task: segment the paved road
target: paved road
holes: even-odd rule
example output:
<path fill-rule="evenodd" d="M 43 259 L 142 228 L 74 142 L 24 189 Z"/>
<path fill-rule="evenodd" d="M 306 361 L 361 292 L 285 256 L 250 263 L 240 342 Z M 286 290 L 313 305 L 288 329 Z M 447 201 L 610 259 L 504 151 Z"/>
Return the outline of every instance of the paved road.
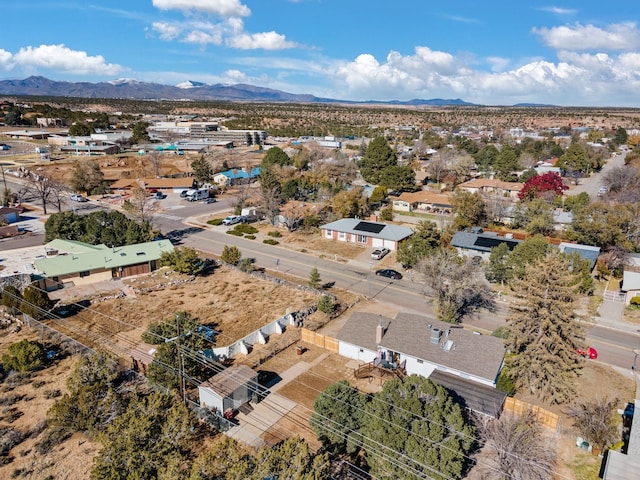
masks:
<path fill-rule="evenodd" d="M 612 158 L 610 158 L 600 171 L 593 173 L 589 178 L 581 179 L 579 184 L 569 192 L 572 195 L 576 195 L 583 192 L 587 193 L 591 199 L 596 199 L 600 187 L 604 185 L 603 178 L 608 172 L 618 167 L 624 166 L 624 160 L 626 157 L 627 153 L 626 151 Z"/>

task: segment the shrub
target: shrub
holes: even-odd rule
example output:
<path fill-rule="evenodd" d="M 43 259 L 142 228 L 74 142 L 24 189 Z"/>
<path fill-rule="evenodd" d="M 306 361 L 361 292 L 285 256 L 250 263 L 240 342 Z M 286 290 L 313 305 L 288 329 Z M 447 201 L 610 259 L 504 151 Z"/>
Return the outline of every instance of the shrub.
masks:
<path fill-rule="evenodd" d="M 282 234 L 278 231 L 271 231 L 266 234 L 271 237 L 278 238 L 282 237 Z"/>
<path fill-rule="evenodd" d="M 241 237 L 243 236 L 243 233 L 239 231 L 235 230 L 229 230 L 225 233 L 236 236 Z"/>
<path fill-rule="evenodd" d="M 256 236 L 254 235 L 245 235 L 245 237 L 244 238 L 252 240 L 256 239 Z"/>
<path fill-rule="evenodd" d="M 277 245 L 280 243 L 276 240 L 272 239 L 268 238 L 270 239 L 265 239 L 264 238 L 263 243 L 271 245 Z"/>
<path fill-rule="evenodd" d="M 42 366 L 46 358 L 44 346 L 40 342 L 24 339 L 19 342 L 11 344 L 8 349 L 8 353 L 2 356 L 2 363 L 7 370 L 15 370 L 21 372 L 25 372 L 38 369 Z"/>
<path fill-rule="evenodd" d="M 216 219 L 211 219 L 206 222 L 208 224 L 214 226 L 218 226 L 222 224 L 223 218 L 214 218 Z"/>
<path fill-rule="evenodd" d="M 258 233 L 258 229 L 252 226 L 252 225 L 240 223 L 235 225 L 234 230 L 243 234 L 254 234 Z"/>
<path fill-rule="evenodd" d="M 225 245 L 222 252 L 221 256 L 221 260 L 227 264 L 236 265 L 241 261 L 242 255 L 238 247 Z"/>
<path fill-rule="evenodd" d="M 632 297 L 630 301 L 630 304 L 634 306 L 640 306 L 640 295 L 635 295 L 637 296 Z"/>

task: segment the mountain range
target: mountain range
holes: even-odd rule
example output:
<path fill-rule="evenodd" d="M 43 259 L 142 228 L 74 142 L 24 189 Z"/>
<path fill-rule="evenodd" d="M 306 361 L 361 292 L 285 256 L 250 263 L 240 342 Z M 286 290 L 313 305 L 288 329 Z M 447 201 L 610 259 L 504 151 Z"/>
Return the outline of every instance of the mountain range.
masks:
<path fill-rule="evenodd" d="M 475 105 L 459 99 L 433 99 L 427 100 L 415 99 L 407 101 L 375 101 L 357 102 L 317 97 L 309 94 L 294 94 L 278 90 L 243 84 L 228 85 L 220 84 L 209 84 L 188 80 L 174 86 L 139 81 L 131 79 L 121 79 L 100 83 L 56 81 L 40 76 L 33 76 L 20 80 L 0 80 L 0 95 L 29 96 L 55 96 L 82 98 L 109 98 L 151 100 L 180 100 L 225 101 L 279 102 L 298 103 L 324 103 L 377 104 L 418 106 Z"/>

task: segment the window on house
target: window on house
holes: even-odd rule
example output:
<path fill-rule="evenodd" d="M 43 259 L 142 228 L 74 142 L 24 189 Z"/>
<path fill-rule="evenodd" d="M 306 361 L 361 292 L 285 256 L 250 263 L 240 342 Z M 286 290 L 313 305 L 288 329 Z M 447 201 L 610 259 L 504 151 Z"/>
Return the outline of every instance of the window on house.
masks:
<path fill-rule="evenodd" d="M 356 243 L 367 243 L 367 238 L 369 237 L 362 235 L 357 235 L 356 241 L 358 242 Z"/>
<path fill-rule="evenodd" d="M 87 277 L 91 274 L 90 273 L 89 271 L 81 271 L 83 272 L 79 272 L 79 276 L 82 277 Z"/>
<path fill-rule="evenodd" d="M 346 233 L 344 232 L 339 232 L 339 235 L 338 236 L 340 240 L 345 240 L 346 238 Z"/>
<path fill-rule="evenodd" d="M 326 237 L 331 238 L 332 236 L 332 230 L 325 230 L 326 234 L 325 233 Z"/>

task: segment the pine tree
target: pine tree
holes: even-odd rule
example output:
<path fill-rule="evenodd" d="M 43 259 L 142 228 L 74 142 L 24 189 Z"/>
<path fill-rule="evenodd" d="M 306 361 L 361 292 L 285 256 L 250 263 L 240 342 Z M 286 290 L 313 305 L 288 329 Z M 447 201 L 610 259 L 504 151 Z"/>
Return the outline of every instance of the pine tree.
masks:
<path fill-rule="evenodd" d="M 321 278 L 318 270 L 315 266 L 311 271 L 309 277 L 308 285 L 310 288 L 319 289 L 321 285 Z"/>
<path fill-rule="evenodd" d="M 571 398 L 575 390 L 574 384 L 582 366 L 582 359 L 574 350 L 581 345 L 584 338 L 583 328 L 576 320 L 574 310 L 577 289 L 574 277 L 570 272 L 568 263 L 557 250 L 553 249 L 546 256 L 525 268 L 525 273 L 522 279 L 514 279 L 512 287 L 516 300 L 510 305 L 509 324 L 509 335 L 506 341 L 507 346 L 513 355 L 509 360 L 510 372 L 516 383 L 517 389 L 524 389 L 544 400 L 549 400 L 553 403 L 561 403 Z"/>

